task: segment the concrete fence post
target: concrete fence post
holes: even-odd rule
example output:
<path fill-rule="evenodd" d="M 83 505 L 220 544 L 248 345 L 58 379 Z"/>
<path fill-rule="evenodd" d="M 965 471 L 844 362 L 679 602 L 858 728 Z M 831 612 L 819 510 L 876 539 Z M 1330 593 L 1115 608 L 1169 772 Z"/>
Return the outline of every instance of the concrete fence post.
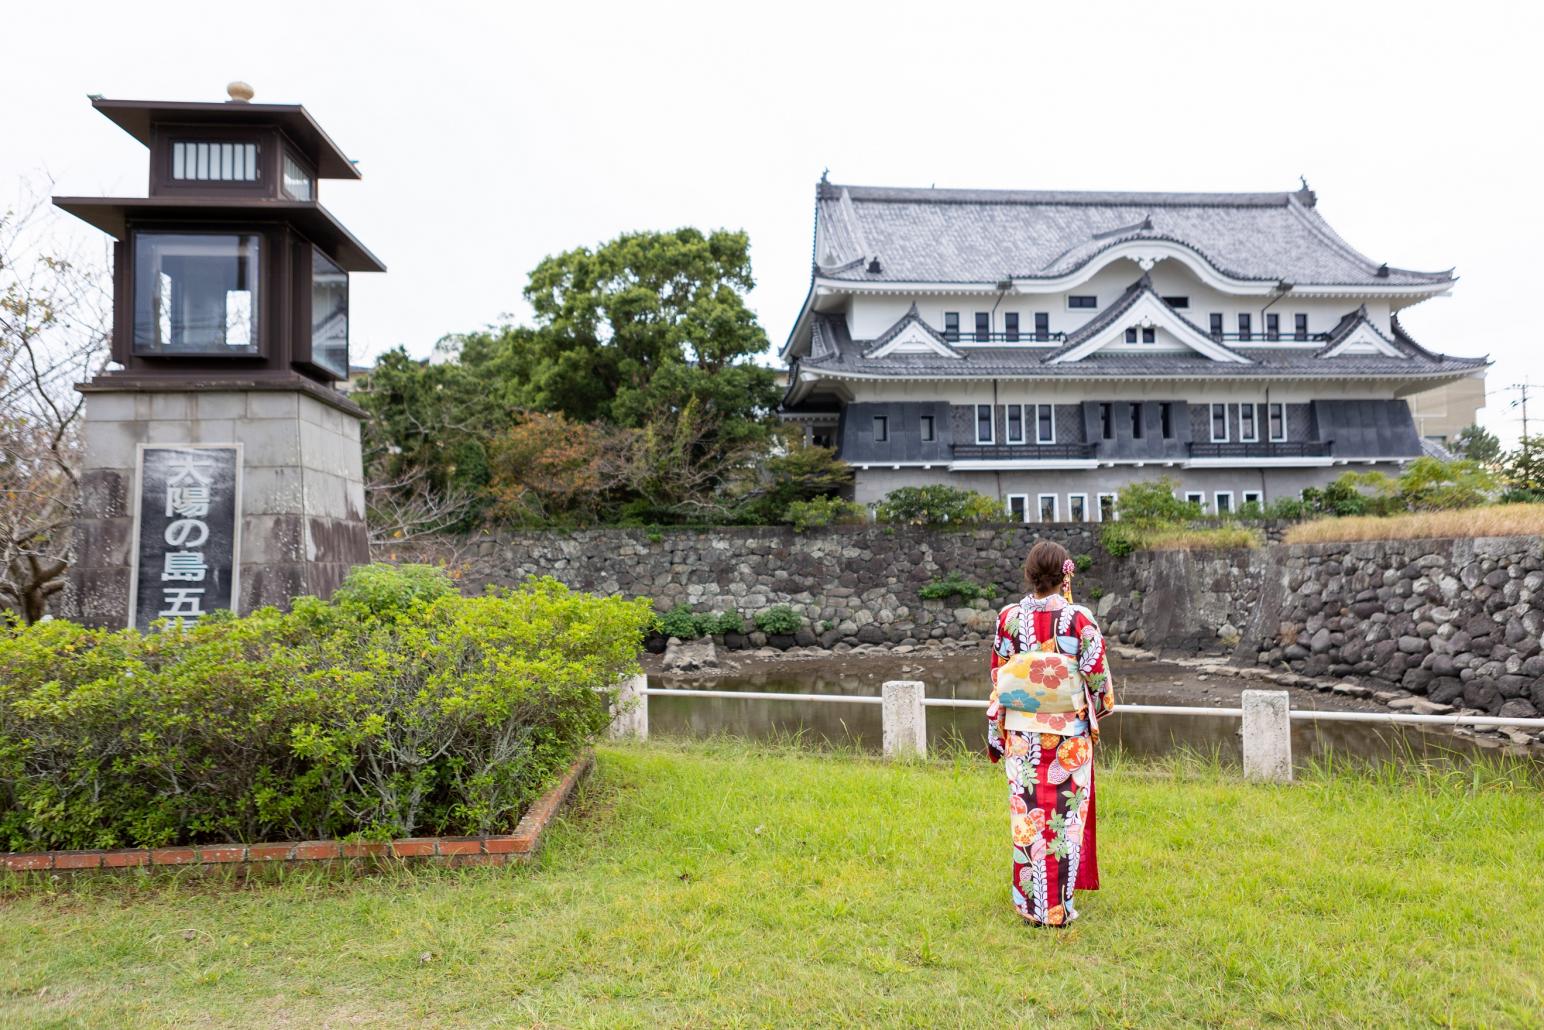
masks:
<path fill-rule="evenodd" d="M 920 681 L 887 681 L 882 684 L 882 743 L 884 756 L 888 758 L 925 756 L 927 749 L 926 715 L 924 705 L 924 683 Z"/>
<path fill-rule="evenodd" d="M 1246 777 L 1274 782 L 1289 782 L 1293 779 L 1289 695 L 1287 691 L 1246 689 L 1242 693 L 1242 727 L 1243 769 Z"/>
<path fill-rule="evenodd" d="M 648 697 L 641 692 L 647 687 L 647 677 L 643 674 L 623 678 L 618 684 L 616 696 L 611 709 L 612 719 L 608 735 L 614 739 L 627 738 L 646 740 L 648 736 Z"/>

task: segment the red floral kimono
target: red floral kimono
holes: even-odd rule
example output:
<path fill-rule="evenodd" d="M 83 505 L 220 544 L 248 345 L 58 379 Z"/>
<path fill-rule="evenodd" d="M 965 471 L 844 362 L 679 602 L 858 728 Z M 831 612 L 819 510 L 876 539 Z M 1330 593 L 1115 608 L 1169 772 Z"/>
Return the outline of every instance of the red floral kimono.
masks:
<path fill-rule="evenodd" d="M 1016 911 L 1031 924 L 1061 926 L 1075 920 L 1074 889 L 1098 889 L 1095 829 L 1093 754 L 1098 719 L 1114 709 L 1113 686 L 1107 670 L 1104 640 L 1091 612 L 1057 594 L 1042 598 L 1028 597 L 1000 611 L 991 661 L 992 684 L 996 688 L 1000 670 L 1019 654 L 1042 649 L 1049 640 L 1059 652 L 1076 657 L 1087 686 L 1085 704 L 1070 714 L 1030 716 L 993 703 L 988 709 L 988 749 L 992 762 L 1004 761 L 1008 782 L 1013 847 L 1012 898 Z"/>

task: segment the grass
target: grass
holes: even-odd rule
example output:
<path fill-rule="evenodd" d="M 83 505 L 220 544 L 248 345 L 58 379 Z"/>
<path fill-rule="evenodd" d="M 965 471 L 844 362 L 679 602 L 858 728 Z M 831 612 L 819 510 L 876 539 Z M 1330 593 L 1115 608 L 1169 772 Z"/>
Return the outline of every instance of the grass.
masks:
<path fill-rule="evenodd" d="M 1138 548 L 1144 550 L 1195 550 L 1252 549 L 1260 546 L 1261 536 L 1258 531 L 1248 527 L 1223 525 L 1214 527 L 1173 527 L 1163 526 L 1142 530 L 1139 534 Z"/>
<path fill-rule="evenodd" d="M 1494 505 L 1459 510 L 1413 513 L 1385 516 L 1362 516 L 1325 518 L 1299 524 L 1288 529 L 1284 538 L 1287 544 L 1320 543 L 1378 540 L 1498 537 L 1544 535 L 1544 503 Z"/>
<path fill-rule="evenodd" d="M 1001 772 L 976 759 L 904 765 L 725 743 L 605 747 L 578 809 L 560 825 L 540 867 L 525 869 L 398 872 L 343 880 L 300 874 L 282 883 L 243 887 L 186 880 L 95 881 L 11 890 L 0 903 L 0 1025 L 337 1025 L 384 1022 L 455 1026 L 1197 1026 L 1528 1025 L 1544 1010 L 1544 801 L 1538 781 L 1490 765 L 1413 775 L 1318 769 L 1294 787 L 1243 784 L 1214 763 L 1106 764 L 1100 779 L 1102 891 L 1082 898 L 1083 920 L 1064 932 L 1028 930 L 1007 907 L 1007 827 Z"/>

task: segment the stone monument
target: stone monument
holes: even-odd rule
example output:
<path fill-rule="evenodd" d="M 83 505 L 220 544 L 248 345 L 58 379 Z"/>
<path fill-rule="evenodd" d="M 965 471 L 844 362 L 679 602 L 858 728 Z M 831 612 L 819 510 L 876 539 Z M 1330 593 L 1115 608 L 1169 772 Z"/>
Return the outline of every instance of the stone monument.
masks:
<path fill-rule="evenodd" d="M 318 202 L 319 179 L 359 179 L 359 171 L 301 105 L 253 104 L 251 87 L 232 82 L 227 103 L 92 99 L 95 108 L 150 149 L 147 198 L 55 197 L 54 204 L 114 237 L 112 369 L 77 387 L 85 394 L 82 502 L 63 613 L 91 625 L 148 627 L 157 617 L 191 622 L 218 608 L 246 611 L 306 594 L 328 595 L 353 565 L 368 561 L 360 425 L 364 412 L 333 385 L 348 376 L 348 285 L 350 272 L 384 272 L 383 264 Z"/>

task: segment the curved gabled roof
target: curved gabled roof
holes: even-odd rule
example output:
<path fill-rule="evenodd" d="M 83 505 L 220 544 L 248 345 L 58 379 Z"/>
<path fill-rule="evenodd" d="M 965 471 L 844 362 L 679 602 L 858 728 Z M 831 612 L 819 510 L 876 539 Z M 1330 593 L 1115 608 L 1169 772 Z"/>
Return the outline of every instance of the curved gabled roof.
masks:
<path fill-rule="evenodd" d="M 1165 242 L 1187 247 L 1223 276 L 1244 281 L 1351 287 L 1430 286 L 1434 292 L 1453 282 L 1452 271 L 1423 272 L 1390 267 L 1361 253 L 1345 242 L 1317 212 L 1315 195 L 1309 190 L 1274 193 L 1173 193 L 922 189 L 846 186 L 823 182 L 817 188 L 816 272 L 825 279 L 859 282 L 991 283 L 1004 279 L 1054 279 L 1072 274 L 1108 250 L 1135 241 Z"/>

